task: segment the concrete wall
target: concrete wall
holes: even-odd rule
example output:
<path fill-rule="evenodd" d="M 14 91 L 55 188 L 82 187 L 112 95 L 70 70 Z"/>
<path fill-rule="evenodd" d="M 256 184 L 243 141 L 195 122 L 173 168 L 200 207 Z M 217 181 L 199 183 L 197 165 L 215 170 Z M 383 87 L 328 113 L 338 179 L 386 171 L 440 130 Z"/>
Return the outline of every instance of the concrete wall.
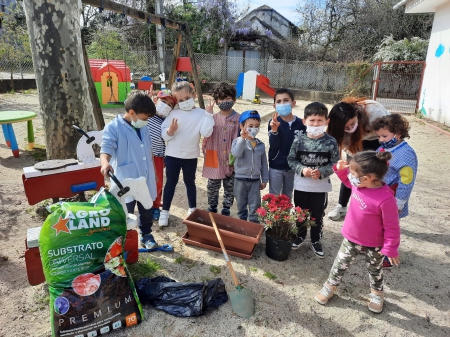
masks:
<path fill-rule="evenodd" d="M 14 90 L 17 91 L 23 90 L 36 89 L 37 88 L 35 79 L 15 79 L 13 80 L 14 84 Z M 12 90 L 11 81 L 10 79 L 1 79 L 0 82 L 0 93 L 4 93 L 9 92 Z"/>
<path fill-rule="evenodd" d="M 335 104 L 339 102 L 342 98 L 342 94 L 332 92 L 316 91 L 309 90 L 291 89 L 294 93 L 296 100 L 316 101 L 328 104 Z M 212 94 L 213 87 L 219 82 L 207 82 L 203 87 L 203 94 Z M 256 91 L 257 94 L 260 94 L 261 98 L 273 98 L 268 95 L 264 92 L 258 89 Z"/>
<path fill-rule="evenodd" d="M 427 117 L 444 124 L 450 125 L 450 1 L 436 9 L 426 62 L 426 69 L 420 97 L 419 108 L 422 113 Z"/>

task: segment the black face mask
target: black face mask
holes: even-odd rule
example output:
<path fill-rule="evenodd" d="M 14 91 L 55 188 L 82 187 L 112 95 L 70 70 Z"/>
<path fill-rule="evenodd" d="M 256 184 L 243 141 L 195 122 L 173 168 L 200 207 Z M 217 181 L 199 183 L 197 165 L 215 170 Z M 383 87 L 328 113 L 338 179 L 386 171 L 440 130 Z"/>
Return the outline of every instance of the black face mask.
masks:
<path fill-rule="evenodd" d="M 234 105 L 235 102 L 233 101 L 227 101 L 225 102 L 219 103 L 218 106 L 221 111 L 227 111 L 231 109 Z"/>

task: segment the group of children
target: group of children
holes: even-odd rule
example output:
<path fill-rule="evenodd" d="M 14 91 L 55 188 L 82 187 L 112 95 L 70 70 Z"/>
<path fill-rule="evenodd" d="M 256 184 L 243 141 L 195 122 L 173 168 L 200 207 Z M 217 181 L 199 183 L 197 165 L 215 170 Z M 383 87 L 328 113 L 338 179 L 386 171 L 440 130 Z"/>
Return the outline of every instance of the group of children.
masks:
<path fill-rule="evenodd" d="M 147 210 L 137 202 L 142 245 L 150 249 L 157 246 L 151 231 L 153 221 L 157 220 L 160 227 L 168 226 L 170 209 L 181 170 L 188 199 L 188 216 L 196 209 L 196 177 L 197 161 L 200 154 L 200 138 L 204 161 L 202 175 L 207 179 L 208 211 L 217 213 L 219 209 L 219 191 L 222 185 L 224 189 L 221 213 L 228 217 L 235 198 L 240 219 L 258 222 L 256 211 L 261 203 L 261 191 L 269 183 L 269 193 L 293 196 L 295 206 L 309 210 L 316 223 L 310 230 L 311 241 L 310 246 L 316 256 L 323 258 L 324 254 L 321 242 L 324 212 L 327 205 L 327 193 L 332 190 L 330 177 L 334 172 L 346 186 L 352 189 L 351 201 L 342 230 L 344 239 L 327 281 L 315 298 L 320 304 L 325 304 L 335 291 L 345 271 L 362 249 L 365 253 L 372 291 L 369 309 L 374 312 L 381 312 L 383 306 L 382 265 L 386 255 L 392 264 L 398 265 L 398 248 L 400 240 L 399 218 L 408 215 L 408 199 L 416 177 L 417 159 L 413 149 L 406 143 L 409 127 L 408 121 L 397 113 L 376 119 L 371 126 L 378 136 L 381 148 L 377 151 L 365 151 L 358 153 L 348 162 L 341 160 L 336 140 L 326 133 L 328 110 L 324 104 L 316 102 L 306 105 L 303 120 L 291 113 L 296 104 L 293 92 L 288 89 L 277 89 L 274 98 L 275 113 L 268 124 L 269 140 L 268 159 L 265 145 L 258 137 L 262 119 L 256 110 L 249 110 L 240 114 L 233 109 L 236 98 L 236 88 L 226 83 L 220 83 L 213 89 L 213 101 L 209 102 L 205 110 L 195 107 L 194 90 L 188 82 L 175 82 L 171 92 L 165 89 L 157 94 L 156 107 L 148 93 L 132 93 L 126 102 L 124 115 L 119 115 L 104 128 L 101 152 L 101 171 L 106 176 L 110 170 L 120 179 L 145 176 L 153 202 L 153 209 Z M 307 231 L 301 227 L 292 244 L 292 249 L 297 249 L 305 243 Z M 128 212 L 134 213 L 136 201 L 127 199 Z M 165 167 L 166 183 L 163 188 L 163 173 Z M 216 104 L 220 112 L 212 114 Z"/>

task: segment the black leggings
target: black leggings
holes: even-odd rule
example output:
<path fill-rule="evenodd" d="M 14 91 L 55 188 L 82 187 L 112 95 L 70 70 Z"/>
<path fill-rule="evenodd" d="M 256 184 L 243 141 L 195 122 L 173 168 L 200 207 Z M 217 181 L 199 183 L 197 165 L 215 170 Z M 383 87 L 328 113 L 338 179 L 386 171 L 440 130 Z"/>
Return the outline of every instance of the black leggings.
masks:
<path fill-rule="evenodd" d="M 315 226 L 311 226 L 310 229 L 311 242 L 314 243 L 319 241 L 322 237 L 323 220 L 324 212 L 327 206 L 328 196 L 326 192 L 307 192 L 295 190 L 294 193 L 294 202 L 295 206 L 299 206 L 303 209 L 308 209 L 312 218 L 315 218 Z M 307 228 L 300 227 L 296 236 L 305 239 L 307 234 Z"/>
<path fill-rule="evenodd" d="M 351 196 L 351 189 L 347 188 L 343 183 L 341 183 L 339 195 L 339 204 L 344 207 L 347 207 L 349 200 Z M 363 143 L 363 151 L 366 150 L 377 150 L 380 146 L 380 144 L 378 140 L 364 140 Z"/>

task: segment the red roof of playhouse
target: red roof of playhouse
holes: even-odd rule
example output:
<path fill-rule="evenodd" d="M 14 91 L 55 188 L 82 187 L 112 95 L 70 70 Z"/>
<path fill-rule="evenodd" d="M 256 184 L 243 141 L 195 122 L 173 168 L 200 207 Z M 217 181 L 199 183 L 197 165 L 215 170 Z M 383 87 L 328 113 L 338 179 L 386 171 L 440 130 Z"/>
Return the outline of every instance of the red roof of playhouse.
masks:
<path fill-rule="evenodd" d="M 117 74 L 119 78 L 119 82 L 127 82 L 131 81 L 131 76 L 129 68 L 123 60 L 116 60 L 94 59 L 89 59 L 89 63 L 93 78 L 94 82 L 101 82 L 101 75 L 106 72 L 113 72 Z"/>

